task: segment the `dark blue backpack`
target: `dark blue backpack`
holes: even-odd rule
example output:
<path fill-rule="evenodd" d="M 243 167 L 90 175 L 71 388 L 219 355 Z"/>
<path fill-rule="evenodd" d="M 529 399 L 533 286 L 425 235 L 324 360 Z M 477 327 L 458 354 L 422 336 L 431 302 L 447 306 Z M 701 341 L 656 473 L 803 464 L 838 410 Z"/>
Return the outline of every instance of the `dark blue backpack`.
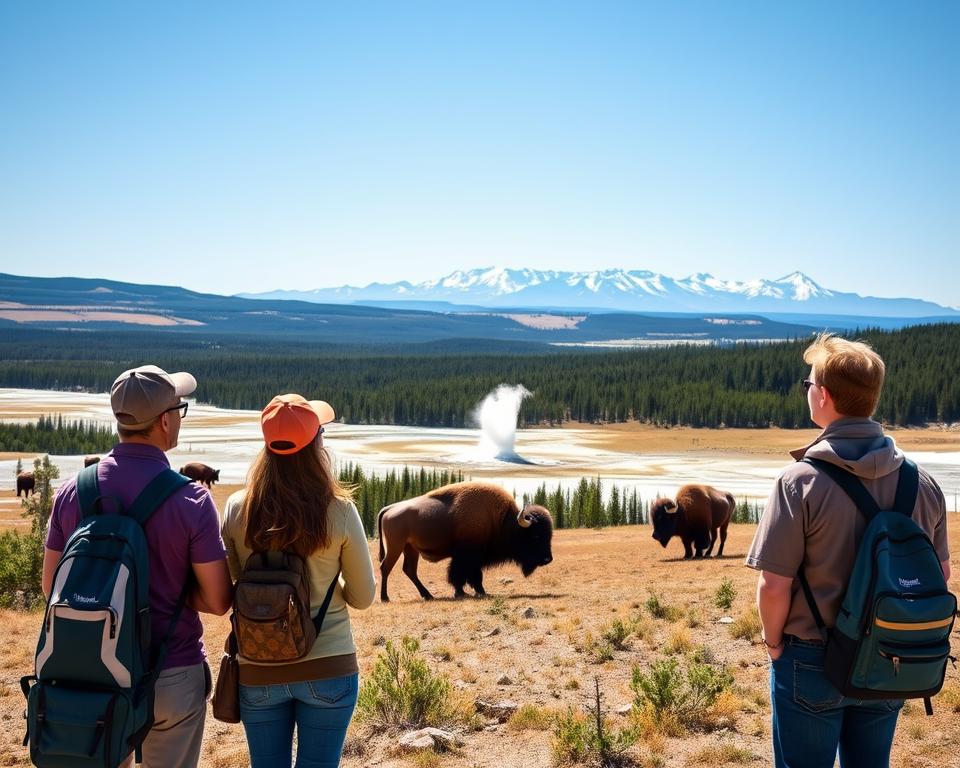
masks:
<path fill-rule="evenodd" d="M 831 463 L 814 459 L 803 459 L 832 478 L 854 502 L 867 523 L 843 601 L 834 627 L 827 630 L 802 569 L 798 577 L 818 627 L 827 639 L 823 673 L 842 694 L 857 699 L 893 699 L 924 698 L 926 714 L 932 714 L 931 697 L 941 690 L 950 653 L 950 635 L 957 609 L 957 598 L 948 591 L 940 561 L 927 534 L 911 519 L 918 492 L 918 468 L 908 459 L 901 465 L 893 510 L 881 510 L 859 478 Z"/>
<path fill-rule="evenodd" d="M 188 584 L 181 592 L 169 627 L 159 647 L 151 647 L 151 616 L 149 602 L 149 562 L 147 541 L 143 528 L 150 516 L 171 494 L 191 481 L 168 468 L 149 483 L 125 513 L 115 498 L 116 513 L 104 513 L 95 464 L 78 474 L 77 489 L 82 518 L 66 543 L 55 573 L 36 651 L 35 674 L 20 680 L 27 702 L 27 733 L 23 744 L 29 744 L 32 763 L 43 768 L 86 768 L 93 765 L 115 768 L 134 750 L 140 762 L 140 746 L 153 724 L 154 687 L 165 658 L 167 644 L 187 598 Z"/>

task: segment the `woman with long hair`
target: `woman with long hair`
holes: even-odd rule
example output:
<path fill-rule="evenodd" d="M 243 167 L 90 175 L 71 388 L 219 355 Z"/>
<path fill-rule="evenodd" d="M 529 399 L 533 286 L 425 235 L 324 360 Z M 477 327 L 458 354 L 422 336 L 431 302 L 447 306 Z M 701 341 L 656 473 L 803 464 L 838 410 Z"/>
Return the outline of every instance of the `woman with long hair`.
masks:
<path fill-rule="evenodd" d="M 291 768 L 293 728 L 297 727 L 297 768 L 337 766 L 358 693 L 358 666 L 347 606 L 363 610 L 372 603 L 375 591 L 375 577 L 363 526 L 349 490 L 338 482 L 323 444 L 323 425 L 334 419 L 334 410 L 324 401 L 308 401 L 296 394 L 277 395 L 260 414 L 265 445 L 250 468 L 246 488 L 230 495 L 221 527 L 232 578 L 236 581 L 251 553 L 275 551 L 293 553 L 303 558 L 309 575 L 311 616 L 316 616 L 334 579 L 339 577 L 314 645 L 302 658 L 284 664 L 257 662 L 240 655 L 240 712 L 249 747 L 252 768 Z"/>

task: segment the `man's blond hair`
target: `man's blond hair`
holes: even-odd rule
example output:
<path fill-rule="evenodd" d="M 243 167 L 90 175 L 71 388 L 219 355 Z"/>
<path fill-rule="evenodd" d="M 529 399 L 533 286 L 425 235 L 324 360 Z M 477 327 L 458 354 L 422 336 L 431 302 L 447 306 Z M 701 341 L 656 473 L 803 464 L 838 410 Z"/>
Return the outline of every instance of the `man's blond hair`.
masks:
<path fill-rule="evenodd" d="M 885 365 L 879 355 L 865 342 L 847 340 L 831 333 L 820 333 L 804 353 L 804 361 L 811 366 L 817 384 L 826 388 L 832 396 L 836 410 L 840 415 L 869 418 L 875 412 L 880 396 L 885 374 Z"/>

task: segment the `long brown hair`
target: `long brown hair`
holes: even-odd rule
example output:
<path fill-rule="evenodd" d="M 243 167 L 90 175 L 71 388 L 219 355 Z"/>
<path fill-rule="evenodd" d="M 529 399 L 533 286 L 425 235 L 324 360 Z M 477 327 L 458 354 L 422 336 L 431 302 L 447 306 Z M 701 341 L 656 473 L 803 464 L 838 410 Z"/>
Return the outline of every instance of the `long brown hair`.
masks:
<path fill-rule="evenodd" d="M 274 454 L 265 448 L 261 450 L 250 469 L 241 515 L 245 528 L 245 544 L 254 551 L 275 550 L 295 552 L 304 558 L 329 544 L 327 507 L 334 498 L 351 501 L 353 488 L 340 483 L 331 469 L 329 456 L 317 437 L 316 441 L 296 453 L 285 455 Z"/>

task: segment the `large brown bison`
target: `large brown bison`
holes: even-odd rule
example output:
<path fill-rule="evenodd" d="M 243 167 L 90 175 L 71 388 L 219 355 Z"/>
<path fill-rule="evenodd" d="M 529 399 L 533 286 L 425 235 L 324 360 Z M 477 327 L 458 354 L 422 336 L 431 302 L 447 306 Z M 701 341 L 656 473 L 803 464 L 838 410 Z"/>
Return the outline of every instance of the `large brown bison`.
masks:
<path fill-rule="evenodd" d="M 684 559 L 709 557 L 719 534 L 720 544 L 717 557 L 722 556 L 728 526 L 735 508 L 734 496 L 707 485 L 684 485 L 679 490 L 675 499 L 659 498 L 653 504 L 651 517 L 654 529 L 653 536 L 665 549 L 672 536 L 679 536 L 683 542 L 685 554 Z M 697 550 L 694 556 L 693 547 Z"/>
<path fill-rule="evenodd" d="M 189 463 L 180 468 L 180 474 L 187 476 L 192 480 L 200 483 L 204 485 L 208 488 L 212 488 L 212 484 L 219 481 L 219 470 L 215 470 L 203 463 Z"/>
<path fill-rule="evenodd" d="M 26 498 L 33 493 L 35 489 L 35 480 L 33 471 L 24 471 L 17 474 L 16 481 L 17 497 L 21 497 L 21 491 Z"/>
<path fill-rule="evenodd" d="M 475 482 L 463 482 L 445 486 L 418 497 L 383 507 L 378 517 L 381 601 L 388 602 L 387 580 L 391 570 L 402 552 L 404 557 L 403 570 L 425 600 L 433 597 L 416 575 L 420 555 L 430 563 L 450 558 L 448 577 L 457 598 L 465 596 L 464 585 L 469 584 L 478 596 L 486 594 L 482 582 L 482 569 L 509 561 L 517 563 L 527 577 L 537 568 L 551 562 L 552 519 L 549 510 L 539 505 L 531 504 L 519 511 L 512 495 L 497 485 Z"/>

